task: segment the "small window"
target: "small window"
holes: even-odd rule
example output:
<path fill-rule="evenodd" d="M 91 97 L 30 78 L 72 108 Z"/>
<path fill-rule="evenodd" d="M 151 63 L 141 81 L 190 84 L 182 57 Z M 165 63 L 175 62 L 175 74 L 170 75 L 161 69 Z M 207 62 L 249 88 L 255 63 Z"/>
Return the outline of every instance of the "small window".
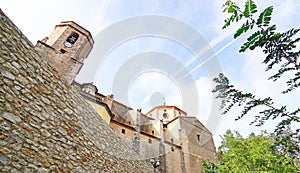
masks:
<path fill-rule="evenodd" d="M 163 113 L 163 118 L 166 118 L 164 119 L 168 118 L 168 114 L 167 113 Z"/>
<path fill-rule="evenodd" d="M 171 147 L 171 151 L 174 152 L 174 147 Z"/>
<path fill-rule="evenodd" d="M 198 133 L 197 138 L 197 140 L 200 141 L 200 135 Z"/>
<path fill-rule="evenodd" d="M 168 118 L 168 113 L 167 115 L 166 109 L 164 109 L 163 118 Z"/>
<path fill-rule="evenodd" d="M 154 130 L 152 130 L 152 135 L 154 135 Z"/>
<path fill-rule="evenodd" d="M 173 143 L 173 138 L 171 138 L 171 143 Z"/>
<path fill-rule="evenodd" d="M 123 129 L 122 128 L 121 133 L 125 134 L 125 129 Z"/>
<path fill-rule="evenodd" d="M 60 51 L 62 54 L 66 53 L 66 50 L 62 49 L 60 49 Z"/>
<path fill-rule="evenodd" d="M 148 143 L 152 143 L 152 140 L 150 139 L 148 139 Z"/>

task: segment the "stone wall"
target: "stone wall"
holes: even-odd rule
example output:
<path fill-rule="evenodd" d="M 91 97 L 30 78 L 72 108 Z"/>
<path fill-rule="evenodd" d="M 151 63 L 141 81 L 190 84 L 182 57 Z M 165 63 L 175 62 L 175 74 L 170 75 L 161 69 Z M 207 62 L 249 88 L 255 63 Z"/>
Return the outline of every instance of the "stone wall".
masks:
<path fill-rule="evenodd" d="M 184 156 L 183 154 L 186 170 L 186 172 L 191 173 L 195 173 L 202 172 L 202 161 L 204 160 L 212 162 L 217 162 L 217 157 L 215 148 L 211 133 L 194 117 L 182 117 L 180 122 L 182 128 L 180 136 L 183 137 L 182 142 L 182 149 Z"/>
<path fill-rule="evenodd" d="M 6 16 L 0 9 L 0 72 L 0 168 L 0 172 L 150 172 L 153 170 L 151 165 L 146 161 L 140 160 L 135 152 L 128 146 L 115 133 L 83 98 L 71 87 L 61 80 L 59 74 L 52 68 L 44 57 L 41 57 L 34 47 L 13 23 Z"/>

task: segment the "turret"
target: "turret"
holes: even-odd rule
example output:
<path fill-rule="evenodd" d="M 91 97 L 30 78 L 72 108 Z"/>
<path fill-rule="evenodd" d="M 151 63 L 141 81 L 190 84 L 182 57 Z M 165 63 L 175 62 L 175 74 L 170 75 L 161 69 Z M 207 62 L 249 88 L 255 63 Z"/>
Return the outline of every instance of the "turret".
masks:
<path fill-rule="evenodd" d="M 71 84 L 83 65 L 83 61 L 87 58 L 93 46 L 94 42 L 90 32 L 85 29 L 79 25 L 72 21 L 66 21 L 59 24 L 55 26 L 54 31 L 47 37 L 37 42 L 36 48 L 42 55 L 42 56 L 46 57 L 53 66 L 62 77 L 67 83 Z"/>

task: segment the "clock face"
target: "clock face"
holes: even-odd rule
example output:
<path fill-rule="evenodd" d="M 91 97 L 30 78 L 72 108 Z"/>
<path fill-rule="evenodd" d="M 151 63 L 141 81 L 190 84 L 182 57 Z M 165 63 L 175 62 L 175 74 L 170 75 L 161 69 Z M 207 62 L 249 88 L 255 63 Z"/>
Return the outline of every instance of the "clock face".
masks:
<path fill-rule="evenodd" d="M 73 44 L 70 43 L 66 41 L 65 40 L 64 44 L 66 47 L 71 48 Z"/>

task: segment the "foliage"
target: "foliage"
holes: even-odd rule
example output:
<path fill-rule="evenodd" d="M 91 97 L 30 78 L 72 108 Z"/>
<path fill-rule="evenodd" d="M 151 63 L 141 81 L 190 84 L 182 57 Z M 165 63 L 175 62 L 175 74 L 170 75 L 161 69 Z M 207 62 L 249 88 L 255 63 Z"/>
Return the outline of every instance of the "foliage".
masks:
<path fill-rule="evenodd" d="M 220 160 L 218 164 L 207 162 L 203 162 L 204 171 L 205 173 L 226 172 L 291 172 L 297 172 L 297 168 L 294 162 L 293 158 L 287 155 L 281 154 L 278 151 L 274 146 L 275 140 L 274 136 L 271 136 L 265 132 L 263 132 L 259 135 L 251 134 L 248 138 L 244 138 L 237 132 L 227 131 L 223 138 L 222 145 L 218 148 L 220 155 Z"/>
<path fill-rule="evenodd" d="M 266 70 L 267 71 L 274 68 L 278 69 L 277 73 L 271 76 L 268 80 L 276 81 L 284 75 L 288 75 L 293 76 L 286 82 L 287 88 L 282 93 L 284 94 L 296 90 L 300 85 L 300 66 L 299 57 L 300 51 L 295 45 L 299 43 L 300 38 L 294 38 L 300 30 L 299 28 L 292 28 L 285 32 L 280 33 L 276 31 L 276 25 L 271 23 L 271 19 L 273 11 L 273 7 L 271 6 L 266 8 L 259 14 L 257 14 L 257 5 L 251 0 L 247 0 L 243 9 L 236 5 L 236 3 L 230 0 L 227 0 L 224 6 L 224 12 L 228 13 L 230 17 L 226 19 L 223 28 L 227 28 L 234 22 L 243 23 L 234 35 L 234 39 L 247 32 L 250 35 L 238 51 L 243 52 L 257 48 L 261 48 L 265 56 L 264 60 L 262 62 L 267 65 Z M 214 79 L 217 85 L 213 92 L 217 92 L 217 98 L 222 98 L 222 103 L 221 107 L 224 111 L 223 114 L 227 113 L 234 106 L 242 106 L 243 108 L 241 115 L 236 118 L 237 120 L 243 117 L 256 107 L 262 107 L 263 109 L 254 119 L 250 124 L 254 124 L 260 126 L 270 119 L 280 119 L 281 121 L 276 127 L 274 135 L 278 136 L 276 144 L 282 147 L 285 154 L 296 156 L 300 151 L 299 145 L 287 146 L 286 142 L 287 138 L 292 139 L 299 138 L 300 117 L 299 119 L 300 106 L 295 110 L 287 110 L 287 106 L 276 107 L 274 104 L 273 99 L 269 97 L 263 98 L 259 98 L 253 94 L 237 90 L 233 85 L 231 85 L 227 77 L 220 73 L 218 77 Z M 284 133 L 292 124 L 299 128 L 294 131 L 290 131 L 288 135 Z"/>
<path fill-rule="evenodd" d="M 230 111 L 233 106 L 242 106 L 243 110 L 236 120 L 242 118 L 255 108 L 259 107 L 263 108 L 250 124 L 254 124 L 260 126 L 270 119 L 279 119 L 281 120 L 276 127 L 274 134 L 269 135 L 264 133 L 258 136 L 251 134 L 248 138 L 244 138 L 237 132 L 233 133 L 229 131 L 225 134 L 222 144 L 219 148 L 220 156 L 220 160 L 218 164 L 207 162 L 202 163 L 207 173 L 220 172 L 294 172 L 299 171 L 300 154 L 300 137 L 299 133 L 300 121 L 299 115 L 300 107 L 295 110 L 287 110 L 286 106 L 276 107 L 271 97 L 261 98 L 252 93 L 240 91 L 230 84 L 229 79 L 223 74 L 219 74 L 218 78 L 215 78 L 216 86 L 213 92 L 217 93 L 217 97 L 222 99 L 221 107 L 224 115 Z M 251 0 L 247 0 L 243 9 L 238 6 L 234 1 L 227 0 L 224 6 L 224 11 L 230 15 L 225 21 L 224 29 L 235 23 L 242 23 L 240 28 L 234 34 L 235 39 L 246 33 L 249 35 L 246 41 L 241 47 L 239 52 L 261 48 L 265 56 L 262 63 L 266 64 L 266 71 L 276 68 L 277 72 L 270 77 L 269 80 L 276 81 L 285 75 L 291 76 L 286 82 L 287 88 L 281 93 L 285 94 L 296 90 L 300 85 L 300 65 L 299 58 L 300 50 L 295 46 L 299 43 L 300 38 L 295 38 L 300 30 L 299 28 L 292 28 L 285 32 L 280 33 L 276 31 L 277 26 L 271 23 L 271 19 L 273 11 L 273 6 L 265 8 L 262 12 L 258 14 L 257 5 Z M 291 124 L 297 127 L 293 132 L 290 128 Z"/>
<path fill-rule="evenodd" d="M 249 124 L 255 124 L 259 126 L 263 125 L 266 121 L 270 119 L 274 119 L 279 117 L 284 118 L 277 126 L 275 131 L 278 135 L 283 133 L 284 129 L 288 128 L 292 123 L 292 122 L 299 123 L 300 119 L 297 115 L 300 110 L 300 108 L 295 111 L 291 112 L 287 111 L 286 107 L 284 106 L 277 108 L 274 105 L 274 103 L 270 97 L 264 98 L 257 98 L 254 94 L 250 93 L 245 93 L 234 88 L 234 86 L 230 84 L 228 78 L 221 73 L 218 78 L 213 79 L 217 84 L 213 92 L 218 92 L 217 98 L 221 98 L 222 100 L 221 108 L 224 109 L 223 114 L 226 114 L 234 105 L 245 106 L 240 116 L 237 117 L 236 120 L 240 119 L 255 107 L 261 106 L 266 108 L 262 112 L 261 110 L 260 115 L 255 116 L 255 119 Z M 299 129 L 297 129 L 295 134 L 299 133 Z M 299 152 L 299 147 L 298 150 Z"/>
<path fill-rule="evenodd" d="M 280 65 L 277 73 L 269 78 L 275 81 L 288 72 L 293 73 L 293 78 L 289 79 L 286 83 L 288 87 L 284 92 L 285 93 L 289 92 L 295 89 L 300 86 L 300 64 L 299 59 L 300 51 L 296 49 L 296 45 L 300 40 L 300 38 L 294 38 L 300 30 L 300 28 L 292 28 L 285 32 L 281 33 L 276 33 L 276 25 L 271 23 L 271 16 L 273 12 L 273 6 L 268 7 L 256 17 L 257 7 L 255 3 L 251 0 L 246 0 L 244 11 L 239 7 L 233 1 L 229 0 L 225 3 L 224 11 L 232 15 L 227 19 L 225 19 L 225 23 L 223 29 L 228 27 L 234 22 L 240 22 L 244 21 L 242 25 L 236 32 L 233 37 L 236 38 L 250 30 L 254 30 L 252 34 L 248 37 L 246 42 L 242 45 L 239 51 L 244 52 L 248 49 L 253 50 L 258 47 L 263 48 L 263 52 L 267 55 L 263 61 L 267 66 L 266 70 L 270 70 L 276 65 Z"/>
<path fill-rule="evenodd" d="M 299 152 L 300 144 L 300 136 L 299 132 L 298 134 L 293 133 L 291 129 L 290 128 L 286 128 L 281 134 L 277 135 L 275 135 L 273 134 L 275 140 L 274 145 L 274 147 L 276 147 L 280 154 L 285 155 L 287 155 L 292 158 L 297 159 L 294 161 L 298 161 L 298 165 L 299 165 L 300 159 L 300 150 Z"/>

